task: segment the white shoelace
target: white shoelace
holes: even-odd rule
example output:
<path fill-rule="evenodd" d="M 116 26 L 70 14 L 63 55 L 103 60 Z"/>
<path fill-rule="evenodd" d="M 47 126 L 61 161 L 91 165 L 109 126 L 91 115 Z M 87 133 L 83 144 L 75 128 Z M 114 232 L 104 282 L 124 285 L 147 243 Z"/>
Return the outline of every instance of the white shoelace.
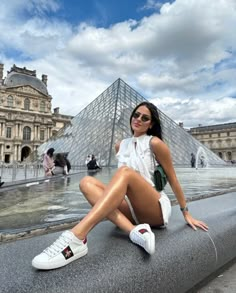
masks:
<path fill-rule="evenodd" d="M 43 251 L 45 253 L 49 256 L 52 257 L 59 253 L 72 241 L 72 237 L 71 237 L 66 232 L 61 235 L 60 236 L 54 243 Z"/>

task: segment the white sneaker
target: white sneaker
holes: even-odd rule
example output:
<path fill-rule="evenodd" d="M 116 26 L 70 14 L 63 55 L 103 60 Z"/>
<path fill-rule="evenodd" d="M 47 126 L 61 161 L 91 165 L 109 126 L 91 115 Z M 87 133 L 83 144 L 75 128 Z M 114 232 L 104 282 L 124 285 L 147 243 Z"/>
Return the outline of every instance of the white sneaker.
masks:
<path fill-rule="evenodd" d="M 78 239 L 71 231 L 64 231 L 60 236 L 52 245 L 47 248 L 40 254 L 35 257 L 32 261 L 32 266 L 37 269 L 46 270 L 55 269 L 64 266 L 77 259 L 87 254 L 88 250 L 87 245 L 87 239 L 82 240 Z"/>
<path fill-rule="evenodd" d="M 144 248 L 149 254 L 153 254 L 155 251 L 155 236 L 150 227 L 148 224 L 139 224 L 141 225 L 137 225 L 133 230 L 132 229 L 129 235 L 130 239 L 133 243 L 137 244 Z"/>

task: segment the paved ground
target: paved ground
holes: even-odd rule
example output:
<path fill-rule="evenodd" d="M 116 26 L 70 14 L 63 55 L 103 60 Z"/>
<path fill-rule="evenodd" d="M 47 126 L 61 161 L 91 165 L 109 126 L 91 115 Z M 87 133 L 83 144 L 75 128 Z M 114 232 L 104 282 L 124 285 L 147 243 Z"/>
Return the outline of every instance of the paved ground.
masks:
<path fill-rule="evenodd" d="M 225 267 L 217 272 L 217 276 L 212 279 L 212 280 L 208 282 L 199 289 L 194 290 L 191 292 L 204 293 L 235 293 L 236 291 L 236 260 L 235 260 L 229 264 Z"/>

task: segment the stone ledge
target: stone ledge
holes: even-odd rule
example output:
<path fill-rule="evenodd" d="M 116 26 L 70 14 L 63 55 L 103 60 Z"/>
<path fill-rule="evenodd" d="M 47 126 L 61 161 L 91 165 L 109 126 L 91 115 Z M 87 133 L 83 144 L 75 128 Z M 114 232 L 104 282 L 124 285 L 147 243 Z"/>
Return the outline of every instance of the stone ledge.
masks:
<path fill-rule="evenodd" d="M 60 293 L 87 292 L 167 292 L 186 292 L 208 277 L 224 265 L 236 257 L 236 193 L 231 193 L 213 198 L 209 198 L 189 203 L 189 207 L 192 215 L 206 222 L 210 227 L 209 232 L 195 231 L 189 228 L 184 222 L 178 206 L 174 206 L 171 220 L 168 229 L 154 229 L 156 240 L 156 253 L 150 257 L 140 248 L 132 244 L 126 235 L 109 222 L 101 222 L 89 235 L 88 240 L 89 254 L 61 269 L 46 272 L 34 270 L 31 266 L 32 258 L 55 240 L 60 233 L 58 232 L 8 243 L 0 244 L 1 266 L 1 273 L 0 292 L 35 292 L 56 292 Z"/>
<path fill-rule="evenodd" d="M 6 181 L 2 187 L 0 188 L 0 192 L 5 190 L 8 189 L 16 188 L 20 186 L 30 186 L 39 184 L 51 181 L 54 181 L 58 179 L 59 178 L 67 176 L 68 177 L 79 174 L 80 173 L 85 173 L 85 170 L 80 170 L 76 172 L 72 172 L 67 175 L 60 174 L 48 177 L 45 176 L 41 177 L 35 177 L 33 176 L 26 179 L 17 180 L 13 181 Z M 2 181 L 4 181 L 3 179 Z"/>

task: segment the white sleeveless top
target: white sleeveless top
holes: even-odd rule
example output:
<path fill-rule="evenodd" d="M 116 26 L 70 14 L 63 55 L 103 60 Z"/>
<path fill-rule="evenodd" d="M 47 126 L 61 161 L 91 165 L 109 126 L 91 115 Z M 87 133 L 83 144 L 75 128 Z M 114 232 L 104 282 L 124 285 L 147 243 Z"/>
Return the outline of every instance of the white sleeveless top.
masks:
<path fill-rule="evenodd" d="M 145 134 L 138 137 L 133 137 L 125 139 L 121 141 L 119 150 L 116 156 L 118 160 L 118 168 L 125 165 L 132 168 L 136 171 L 140 173 L 140 175 L 146 179 L 152 186 L 155 186 L 153 182 L 154 166 L 154 160 L 153 153 L 150 148 L 150 140 L 152 137 Z"/>

